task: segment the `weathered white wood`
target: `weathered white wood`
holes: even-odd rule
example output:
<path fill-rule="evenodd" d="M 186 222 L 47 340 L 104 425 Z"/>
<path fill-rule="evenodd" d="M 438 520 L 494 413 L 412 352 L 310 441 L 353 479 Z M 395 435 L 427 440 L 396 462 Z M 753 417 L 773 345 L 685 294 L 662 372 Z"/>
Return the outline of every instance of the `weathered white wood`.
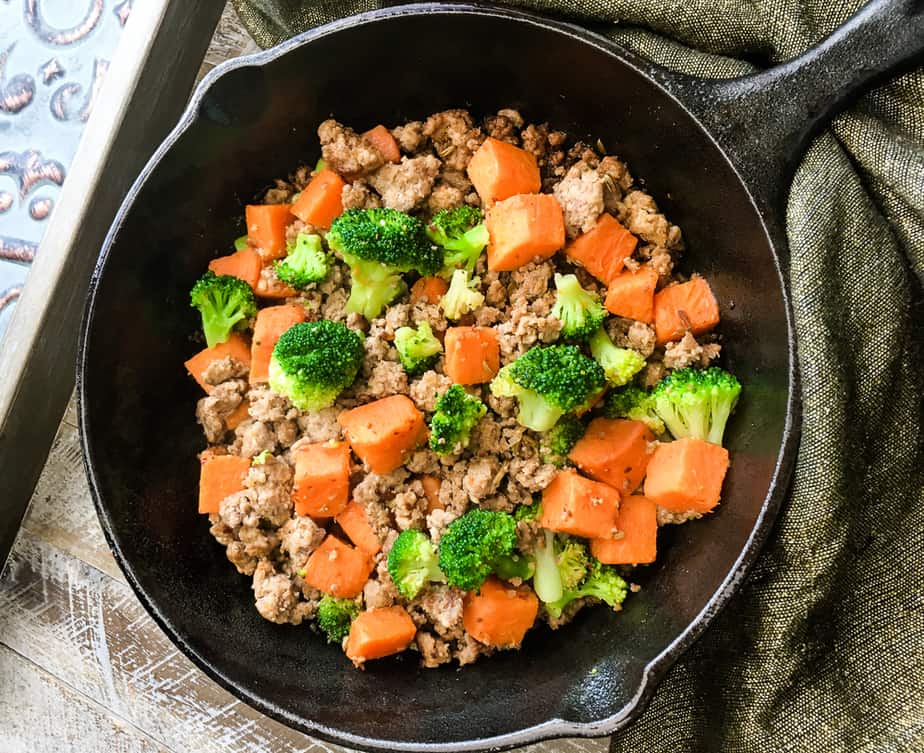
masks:
<path fill-rule="evenodd" d="M 109 753 L 171 753 L 167 748 L 159 744 L 133 725 L 113 715 L 108 711 L 8 649 L 0 647 L 0 749 L 5 753 L 64 753 L 72 751 L 105 751 Z"/>

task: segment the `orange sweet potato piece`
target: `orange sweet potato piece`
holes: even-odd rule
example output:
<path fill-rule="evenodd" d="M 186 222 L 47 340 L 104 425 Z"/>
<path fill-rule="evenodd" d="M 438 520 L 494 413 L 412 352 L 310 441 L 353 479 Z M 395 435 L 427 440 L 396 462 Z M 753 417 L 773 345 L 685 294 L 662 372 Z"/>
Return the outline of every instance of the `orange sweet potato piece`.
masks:
<path fill-rule="evenodd" d="M 492 327 L 474 326 L 457 326 L 446 329 L 444 341 L 446 374 L 454 383 L 464 385 L 482 384 L 491 381 L 496 375 L 500 367 L 499 345 L 496 333 Z"/>
<path fill-rule="evenodd" d="M 543 491 L 541 525 L 546 529 L 588 538 L 605 538 L 611 536 L 615 528 L 620 498 L 618 491 L 608 485 L 588 479 L 569 469 L 560 471 L 553 480 Z"/>
<path fill-rule="evenodd" d="M 220 503 L 228 496 L 244 489 L 246 479 L 251 463 L 250 459 L 231 455 L 213 455 L 206 458 L 200 465 L 200 474 L 198 512 L 202 514 L 218 514 Z"/>
<path fill-rule="evenodd" d="M 532 589 L 527 586 L 515 587 L 492 576 L 486 580 L 478 591 L 468 592 L 464 598 L 463 607 L 463 624 L 467 632 L 479 642 L 501 648 L 513 648 L 519 646 L 528 630 L 533 626 L 538 610 L 538 599 Z"/>
<path fill-rule="evenodd" d="M 343 511 L 349 500 L 350 454 L 349 447 L 344 443 L 316 443 L 301 445 L 294 454 L 295 459 L 294 485 L 292 495 L 296 514 L 322 518 L 334 517 Z"/>
<path fill-rule="evenodd" d="M 658 505 L 675 512 L 693 510 L 703 513 L 711 511 L 719 501 L 722 486 L 729 464 L 728 450 L 718 445 L 694 438 L 686 438 L 660 444 L 651 457 L 645 482 L 644 494 Z"/>
<path fill-rule="evenodd" d="M 427 512 L 428 514 L 434 510 L 439 509 L 445 509 L 445 505 L 441 501 L 439 496 L 441 485 L 441 480 L 438 476 L 424 475 L 420 479 L 427 501 Z"/>
<path fill-rule="evenodd" d="M 637 420 L 596 418 L 590 422 L 584 435 L 574 446 L 569 454 L 569 459 L 591 478 L 608 484 L 624 495 L 629 494 L 636 490 L 643 480 L 650 457 L 648 447 L 655 437 L 645 424 Z"/>
<path fill-rule="evenodd" d="M 654 322 L 657 342 L 660 344 L 681 339 L 688 330 L 695 336 L 706 332 L 718 324 L 720 319 L 717 301 L 705 279 L 699 276 L 693 276 L 689 282 L 669 286 L 658 292 L 654 300 Z"/>
<path fill-rule="evenodd" d="M 626 259 L 634 253 L 637 243 L 637 238 L 609 214 L 603 213 L 592 229 L 576 237 L 566 248 L 565 252 L 571 261 L 582 266 L 591 274 L 607 286 L 622 270 Z"/>
<path fill-rule="evenodd" d="M 658 273 L 649 267 L 642 267 L 635 272 L 624 272 L 616 276 L 609 281 L 605 304 L 606 309 L 612 314 L 651 324 L 654 320 L 654 297 L 659 277 Z"/>
<path fill-rule="evenodd" d="M 213 361 L 220 360 L 230 356 L 248 367 L 251 363 L 251 347 L 247 339 L 239 333 L 233 332 L 227 341 L 205 349 L 188 359 L 184 364 L 189 373 L 203 389 L 207 394 L 213 390 L 213 386 L 206 384 L 201 376 Z"/>
<path fill-rule="evenodd" d="M 310 556 L 305 566 L 304 581 L 309 585 L 336 598 L 353 598 L 361 592 L 372 571 L 374 564 L 371 558 L 359 549 L 348 545 L 335 536 L 329 534 L 321 544 Z"/>
<path fill-rule="evenodd" d="M 286 255 L 286 228 L 293 220 L 289 204 L 269 204 L 265 205 L 246 205 L 245 210 L 245 216 L 247 228 L 247 236 L 251 246 L 255 248 L 264 261 L 281 258 Z"/>
<path fill-rule="evenodd" d="M 397 605 L 364 611 L 353 620 L 347 640 L 345 654 L 358 666 L 367 661 L 380 658 L 403 651 L 407 648 L 416 635 L 416 625 L 403 607 Z"/>
<path fill-rule="evenodd" d="M 493 138 L 487 138 L 473 156 L 467 168 L 468 175 L 484 204 L 488 206 L 494 202 L 503 200 L 515 195 L 537 193 L 541 187 L 541 175 L 535 158 L 531 153 L 512 145 Z"/>
<path fill-rule="evenodd" d="M 305 321 L 305 309 L 299 304 L 285 304 L 260 309 L 255 322 L 253 340 L 251 352 L 251 366 L 249 380 L 251 385 L 268 380 L 268 370 L 273 349 L 280 336 L 295 324 Z"/>
<path fill-rule="evenodd" d="M 657 520 L 657 505 L 645 496 L 633 495 L 622 499 L 616 523 L 620 538 L 599 538 L 590 540 L 591 555 L 605 564 L 640 564 L 654 562 L 656 558 Z"/>
<path fill-rule="evenodd" d="M 362 137 L 379 151 L 388 162 L 399 163 L 401 159 L 400 149 L 397 142 L 390 132 L 385 126 L 380 124 L 362 134 Z"/>
<path fill-rule="evenodd" d="M 403 395 L 393 395 L 341 413 L 337 419 L 355 453 L 373 473 L 388 474 L 402 465 L 410 454 L 426 437 L 426 426 L 423 415 L 409 398 Z"/>
<path fill-rule="evenodd" d="M 303 221 L 318 228 L 329 228 L 333 220 L 343 213 L 342 192 L 345 183 L 339 175 L 329 168 L 324 168 L 314 176 L 291 206 L 291 213 Z"/>
<path fill-rule="evenodd" d="M 259 298 L 275 300 L 289 298 L 298 294 L 295 289 L 278 279 L 275 274 L 266 274 L 267 268 L 262 271 L 254 291 L 256 296 Z"/>
<path fill-rule="evenodd" d="M 241 423 L 249 418 L 249 401 L 244 399 L 237 408 L 224 418 L 225 428 L 233 432 Z"/>
<path fill-rule="evenodd" d="M 410 303 L 422 302 L 437 305 L 448 289 L 448 284 L 444 279 L 434 276 L 426 276 L 418 279 L 412 286 L 410 290 Z"/>
<path fill-rule="evenodd" d="M 354 501 L 350 503 L 337 515 L 335 519 L 354 545 L 371 557 L 378 553 L 381 549 L 381 542 L 371 526 L 363 506 Z"/>
<path fill-rule="evenodd" d="M 512 271 L 530 262 L 548 259 L 565 244 L 565 233 L 562 209 L 555 197 L 547 194 L 522 194 L 500 201 L 488 210 L 485 222 L 490 237 L 487 249 L 488 266 L 491 271 Z"/>
<path fill-rule="evenodd" d="M 247 247 L 229 255 L 216 258 L 209 263 L 208 268 L 217 275 L 230 275 L 243 280 L 248 283 L 252 289 L 256 289 L 259 280 L 262 267 L 262 260 L 260 256 L 253 248 Z"/>

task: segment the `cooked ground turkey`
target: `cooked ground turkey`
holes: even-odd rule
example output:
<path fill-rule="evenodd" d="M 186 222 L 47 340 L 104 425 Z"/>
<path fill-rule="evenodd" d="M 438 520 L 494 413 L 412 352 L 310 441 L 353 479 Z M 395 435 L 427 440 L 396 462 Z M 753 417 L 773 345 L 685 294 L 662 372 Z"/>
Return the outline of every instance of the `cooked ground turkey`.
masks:
<path fill-rule="evenodd" d="M 231 357 L 213 362 L 201 376 L 212 392 L 197 403 L 196 416 L 212 452 L 254 458 L 244 490 L 227 497 L 211 520 L 211 532 L 239 572 L 252 577 L 257 612 L 272 622 L 297 624 L 312 620 L 322 594 L 307 586 L 299 573 L 326 535 L 324 524 L 295 514 L 292 501 L 293 451 L 303 444 L 341 439 L 337 416 L 346 409 L 390 395 L 407 393 L 421 411 L 432 414 L 437 399 L 452 383 L 439 360 L 433 369 L 409 379 L 392 344 L 396 328 L 425 320 L 440 338 L 449 325 L 438 306 L 399 299 L 373 322 L 345 311 L 349 285 L 349 269 L 336 262 L 328 279 L 287 300 L 304 306 L 307 320 L 332 319 L 365 331 L 365 359 L 357 380 L 330 409 L 306 414 L 264 385 L 249 385 L 246 366 Z M 638 250 L 625 266 L 633 270 L 646 265 L 657 271 L 663 285 L 673 279 L 673 265 L 683 250 L 681 231 L 660 212 L 653 198 L 636 185 L 626 165 L 616 156 L 602 155 L 545 124 L 527 124 L 518 111 L 505 109 L 479 123 L 466 111 L 456 108 L 391 129 L 403 155 L 398 163 L 389 162 L 375 145 L 349 127 L 331 119 L 318 126 L 322 158 L 347 181 L 341 195 L 344 208 L 389 207 L 427 217 L 441 209 L 480 202 L 465 172 L 471 157 L 488 136 L 519 146 L 535 156 L 541 169 L 544 190 L 561 203 L 569 240 L 593 228 L 602 212 L 610 212 L 639 238 Z M 550 483 L 558 469 L 542 461 L 537 435 L 516 423 L 514 400 L 494 397 L 485 385 L 472 388 L 491 409 L 473 431 L 469 447 L 458 455 L 440 457 L 424 447 L 413 453 L 404 467 L 386 475 L 354 473 L 351 498 L 362 506 L 382 546 L 361 597 L 366 609 L 403 604 L 419 629 L 413 644 L 426 668 L 457 661 L 462 666 L 494 651 L 467 634 L 462 623 L 464 593 L 451 586 L 433 584 L 410 603 L 399 596 L 387 571 L 387 553 L 399 532 L 411 528 L 425 530 L 437 545 L 447 525 L 473 507 L 509 511 L 528 503 Z M 603 295 L 600 283 L 557 254 L 553 259 L 501 273 L 487 271 L 483 258 L 476 269 L 486 303 L 463 322 L 495 328 L 504 365 L 536 345 L 556 342 L 562 325 L 551 313 L 555 298 L 553 276 L 557 271 L 577 273 L 583 286 Z M 611 316 L 606 327 L 617 345 L 636 350 L 649 360 L 641 381 L 654 385 L 668 369 L 707 364 L 719 355 L 720 346 L 712 336 L 697 341 L 692 335 L 658 348 L 653 327 L 645 323 Z M 266 191 L 266 203 L 286 203 L 311 180 L 311 168 L 301 167 Z M 589 599 L 578 599 L 554 619 L 541 608 L 539 617 L 555 628 L 568 623 Z M 532 551 L 540 534 L 537 523 L 524 521 L 517 528 L 521 550 Z M 438 506 L 429 505 L 421 480 L 425 474 L 441 478 Z M 658 525 L 683 523 L 698 513 L 674 513 L 658 508 Z M 289 239 L 316 230 L 295 219 L 286 231 Z M 226 421 L 244 403 L 248 416 L 231 431 Z M 271 265 L 264 270 L 264 285 L 281 288 Z"/>

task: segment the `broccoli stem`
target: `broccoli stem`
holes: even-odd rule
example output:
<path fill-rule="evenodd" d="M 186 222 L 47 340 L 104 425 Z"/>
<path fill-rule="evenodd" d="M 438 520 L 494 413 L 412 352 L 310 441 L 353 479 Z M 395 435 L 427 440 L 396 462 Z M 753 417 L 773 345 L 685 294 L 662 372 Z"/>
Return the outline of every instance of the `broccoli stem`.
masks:
<path fill-rule="evenodd" d="M 533 578 L 533 587 L 539 599 L 545 603 L 555 602 L 562 598 L 564 592 L 560 572 L 557 564 L 554 545 L 555 537 L 554 532 L 544 529 L 544 543 L 537 546 L 535 552 L 535 574 Z"/>

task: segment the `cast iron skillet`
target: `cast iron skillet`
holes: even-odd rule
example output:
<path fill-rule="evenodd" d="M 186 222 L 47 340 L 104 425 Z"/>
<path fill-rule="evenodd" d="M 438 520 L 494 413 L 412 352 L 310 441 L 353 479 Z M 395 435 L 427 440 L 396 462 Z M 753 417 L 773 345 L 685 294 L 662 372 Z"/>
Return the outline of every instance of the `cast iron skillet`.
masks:
<path fill-rule="evenodd" d="M 672 662 L 693 642 L 734 592 L 767 534 L 787 487 L 797 442 L 799 420 L 795 344 L 786 291 L 787 252 L 781 214 L 788 177 L 810 133 L 847 97 L 897 64 L 910 61 L 924 43 L 921 4 L 905 0 L 872 2 L 833 36 L 796 61 L 752 77 L 720 83 L 669 74 L 585 30 L 522 13 L 471 6 L 412 5 L 369 13 L 308 32 L 275 49 L 222 65 L 201 84 L 180 124 L 154 156 L 124 202 L 100 256 L 86 312 L 79 363 L 81 431 L 92 492 L 112 550 L 142 602 L 175 643 L 216 681 L 255 707 L 294 727 L 339 743 L 368 749 L 456 751 L 511 747 L 553 737 L 606 735 L 635 718 Z M 692 525 L 661 531 L 659 561 L 636 576 L 643 587 L 619 614 L 589 609 L 560 633 L 537 629 L 518 652 L 507 652 L 463 669 L 418 670 L 414 656 L 374 662 L 363 672 L 352 670 L 339 648 L 327 646 L 305 628 L 275 626 L 257 616 L 248 580 L 234 572 L 196 513 L 197 453 L 204 443 L 192 417 L 198 389 L 181 369 L 198 322 L 186 299 L 192 283 L 241 230 L 242 205 L 273 178 L 317 157 L 315 126 L 331 114 L 361 130 L 381 121 L 392 125 L 457 105 L 483 116 L 507 105 L 574 135 L 598 137 L 643 179 L 669 217 L 683 228 L 690 250 L 683 265 L 707 276 L 721 301 L 726 364 L 747 387 L 728 436 L 733 462 L 718 512 Z"/>

